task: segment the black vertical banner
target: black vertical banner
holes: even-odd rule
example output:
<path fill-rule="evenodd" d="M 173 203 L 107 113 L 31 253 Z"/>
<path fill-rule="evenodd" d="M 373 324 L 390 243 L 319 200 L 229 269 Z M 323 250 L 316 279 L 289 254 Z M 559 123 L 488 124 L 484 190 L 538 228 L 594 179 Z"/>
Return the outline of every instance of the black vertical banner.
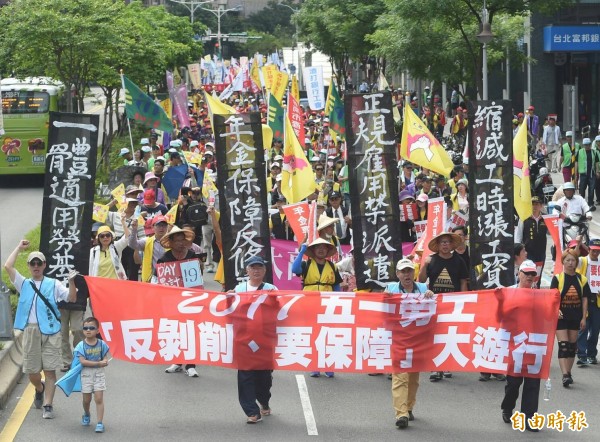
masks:
<path fill-rule="evenodd" d="M 469 212 L 471 265 L 476 271 L 471 282 L 471 290 L 476 290 L 507 286 L 514 284 L 514 207 L 513 180 L 512 115 L 512 101 L 474 101 L 468 104 L 469 134 Z"/>
<path fill-rule="evenodd" d="M 380 290 L 389 282 L 396 280 L 395 264 L 402 256 L 399 228 L 397 151 L 392 113 L 392 101 L 390 92 L 350 95 L 345 95 L 345 108 L 349 178 L 356 280 L 358 289 L 369 289 Z"/>
<path fill-rule="evenodd" d="M 95 181 L 99 122 L 99 115 L 91 115 L 55 112 L 50 112 L 49 145 L 45 169 L 45 181 L 41 227 L 40 249 L 47 259 L 46 275 L 66 282 L 69 272 L 75 270 L 87 275 L 88 267 Z"/>
<path fill-rule="evenodd" d="M 244 261 L 253 256 L 261 256 L 267 263 L 266 281 L 272 282 L 271 250 L 267 200 L 266 177 L 262 131 L 259 112 L 235 115 L 214 115 L 214 124 L 216 152 L 218 168 L 217 183 L 221 213 L 220 222 L 222 233 L 225 285 L 226 290 L 230 290 L 246 276 Z"/>

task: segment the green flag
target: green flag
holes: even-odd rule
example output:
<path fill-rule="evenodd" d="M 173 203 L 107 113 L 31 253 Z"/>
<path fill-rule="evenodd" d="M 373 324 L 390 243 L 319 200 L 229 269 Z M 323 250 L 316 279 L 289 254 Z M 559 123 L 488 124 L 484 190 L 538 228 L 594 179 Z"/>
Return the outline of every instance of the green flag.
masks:
<path fill-rule="evenodd" d="M 173 131 L 173 126 L 167 115 L 160 105 L 156 103 L 135 84 L 123 75 L 122 77 L 123 87 L 125 91 L 125 100 L 127 117 L 135 120 L 147 127 L 164 131 L 169 132 Z"/>
<path fill-rule="evenodd" d="M 273 95 L 269 94 L 268 105 L 269 103 L 268 111 L 268 115 L 267 124 L 272 130 L 274 138 L 279 138 L 283 139 L 284 131 L 284 110 L 282 106 Z"/>
<path fill-rule="evenodd" d="M 345 133 L 346 129 L 345 127 L 344 104 L 339 95 L 338 90 L 334 82 L 331 80 L 329 91 L 329 98 L 326 106 L 329 110 L 328 114 L 330 126 L 330 130 L 334 131 L 341 139 L 345 139 Z"/>

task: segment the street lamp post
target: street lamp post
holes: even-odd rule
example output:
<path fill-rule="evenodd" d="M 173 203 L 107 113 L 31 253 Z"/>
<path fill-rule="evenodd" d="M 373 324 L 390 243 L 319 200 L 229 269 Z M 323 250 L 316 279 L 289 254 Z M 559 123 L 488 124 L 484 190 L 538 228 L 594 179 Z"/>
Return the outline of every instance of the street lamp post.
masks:
<path fill-rule="evenodd" d="M 476 37 L 478 41 L 482 44 L 482 75 L 483 79 L 482 92 L 482 100 L 488 100 L 488 77 L 487 54 L 487 43 L 491 42 L 494 36 L 491 30 L 491 26 L 488 20 L 488 12 L 486 6 L 486 1 L 484 0 L 483 8 L 482 13 L 482 24 L 481 31 Z"/>
<path fill-rule="evenodd" d="M 194 19 L 195 11 L 199 8 L 204 4 L 213 2 L 213 0 L 205 0 L 201 1 L 195 0 L 170 0 L 171 2 L 183 5 L 184 6 L 190 11 L 190 17 L 191 23 L 194 23 Z"/>
<path fill-rule="evenodd" d="M 299 88 L 303 87 L 302 86 L 302 74 L 301 57 L 299 43 L 299 38 L 298 25 L 297 20 L 294 20 L 295 30 L 295 42 L 297 54 L 298 72 L 298 80 Z M 278 6 L 283 6 L 288 8 L 293 11 L 294 15 L 298 13 L 300 9 L 298 8 L 294 8 L 287 4 L 283 3 L 279 0 Z M 292 59 L 293 57 L 293 50 L 292 52 Z"/>
<path fill-rule="evenodd" d="M 221 58 L 222 51 L 221 44 L 221 17 L 228 13 L 228 12 L 239 11 L 241 10 L 241 4 L 233 8 L 226 9 L 227 4 L 227 0 L 217 0 L 217 10 L 213 9 L 201 7 L 201 9 L 205 10 L 211 13 L 217 17 L 217 41 L 219 53 L 219 58 Z M 210 2 L 213 3 L 213 1 Z"/>

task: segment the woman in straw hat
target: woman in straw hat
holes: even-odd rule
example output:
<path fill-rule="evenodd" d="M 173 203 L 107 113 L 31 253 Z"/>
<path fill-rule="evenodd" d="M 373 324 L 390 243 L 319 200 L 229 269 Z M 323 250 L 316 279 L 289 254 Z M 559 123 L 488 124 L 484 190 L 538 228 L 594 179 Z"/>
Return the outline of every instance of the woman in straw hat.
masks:
<path fill-rule="evenodd" d="M 160 243 L 165 249 L 169 249 L 165 253 L 157 262 L 157 264 L 195 259 L 199 259 L 199 257 L 192 249 L 192 245 L 195 235 L 193 231 L 186 228 L 182 229 L 177 226 L 173 226 L 172 229 L 161 238 Z M 184 368 L 185 373 L 190 377 L 199 377 L 194 364 L 186 364 Z M 168 373 L 182 372 L 182 364 L 173 364 L 164 371 Z M 196 288 L 202 288 L 201 285 Z"/>
<path fill-rule="evenodd" d="M 303 291 L 340 291 L 340 283 L 343 281 L 333 262 L 329 258 L 333 256 L 336 252 L 336 248 L 328 241 L 322 238 L 318 238 L 307 246 L 304 243 L 292 267 L 292 272 L 302 278 Z M 319 377 L 321 372 L 311 372 L 310 377 Z M 334 372 L 325 372 L 326 376 L 330 378 L 334 376 Z M 306 253 L 309 259 L 303 262 L 303 257 Z"/>

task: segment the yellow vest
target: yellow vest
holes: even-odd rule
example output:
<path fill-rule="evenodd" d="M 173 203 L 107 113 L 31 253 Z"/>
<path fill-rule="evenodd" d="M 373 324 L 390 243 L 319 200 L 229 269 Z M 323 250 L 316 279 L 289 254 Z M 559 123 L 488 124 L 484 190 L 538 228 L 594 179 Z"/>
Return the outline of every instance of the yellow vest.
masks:
<path fill-rule="evenodd" d="M 307 269 L 303 279 L 303 290 L 310 291 L 332 291 L 335 283 L 335 274 L 333 262 L 327 260 L 324 266 L 322 273 L 319 273 L 319 269 L 317 264 L 314 260 L 310 259 L 307 262 Z"/>
<path fill-rule="evenodd" d="M 142 264 L 142 282 L 150 282 L 152 276 L 153 266 L 152 268 L 153 254 L 153 249 L 155 240 L 155 236 L 151 236 L 146 239 L 144 250 L 144 254 Z"/>

